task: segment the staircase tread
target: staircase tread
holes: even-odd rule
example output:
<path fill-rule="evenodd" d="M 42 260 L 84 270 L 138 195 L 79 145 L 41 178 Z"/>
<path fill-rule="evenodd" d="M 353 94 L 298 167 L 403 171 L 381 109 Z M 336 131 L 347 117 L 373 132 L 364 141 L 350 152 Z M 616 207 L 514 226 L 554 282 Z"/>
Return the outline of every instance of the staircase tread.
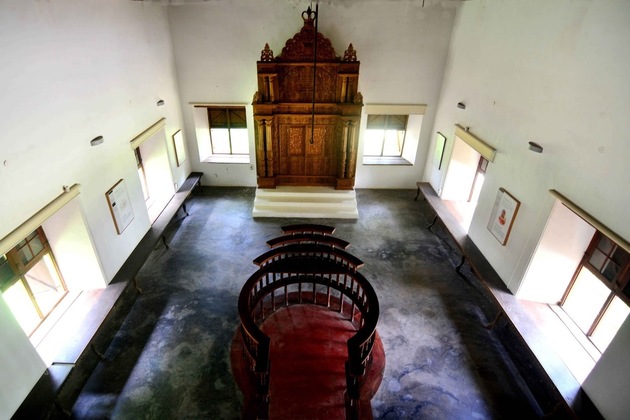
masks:
<path fill-rule="evenodd" d="M 254 201 L 253 217 L 275 217 L 322 218 L 357 219 L 358 214 L 355 190 L 336 190 L 325 187 L 279 187 L 275 189 L 257 189 Z"/>

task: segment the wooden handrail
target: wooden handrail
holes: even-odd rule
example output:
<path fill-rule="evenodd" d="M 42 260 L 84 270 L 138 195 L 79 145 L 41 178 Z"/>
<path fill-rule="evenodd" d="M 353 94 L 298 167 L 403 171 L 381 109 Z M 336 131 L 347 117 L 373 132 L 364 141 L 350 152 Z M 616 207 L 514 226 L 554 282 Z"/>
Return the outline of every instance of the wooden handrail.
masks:
<path fill-rule="evenodd" d="M 318 243 L 327 244 L 338 248 L 347 249 L 351 243 L 333 236 L 316 233 L 296 233 L 275 238 L 267 241 L 267 244 L 272 248 L 286 245 L 294 243 Z"/>
<path fill-rule="evenodd" d="M 305 244 L 299 243 L 271 249 L 253 260 L 254 264 L 258 266 L 262 266 L 270 262 L 290 256 L 301 256 L 317 258 L 336 261 L 344 265 L 346 265 L 356 270 L 360 268 L 364 265 L 363 261 L 342 249 L 336 248 L 329 245 L 309 243 Z"/>
<path fill-rule="evenodd" d="M 316 304 L 348 314 L 348 320 L 357 327 L 357 333 L 347 340 L 348 358 L 346 365 L 346 410 L 349 417 L 357 417 L 361 392 L 361 379 L 366 372 L 375 340 L 376 327 L 379 316 L 378 298 L 370 283 L 356 269 L 363 263 L 355 257 L 340 249 L 320 244 L 293 244 L 273 249 L 254 260 L 261 266 L 245 283 L 239 296 L 238 307 L 247 366 L 257 384 L 258 417 L 263 418 L 268 413 L 269 369 L 269 353 L 270 341 L 260 328 L 265 319 L 279 308 L 295 304 Z M 326 293 L 317 291 L 318 286 L 325 286 Z"/>
<path fill-rule="evenodd" d="M 318 233 L 326 235 L 331 235 L 335 232 L 335 227 L 325 225 L 317 224 L 295 224 L 293 225 L 287 225 L 280 228 L 284 234 L 313 233 Z"/>

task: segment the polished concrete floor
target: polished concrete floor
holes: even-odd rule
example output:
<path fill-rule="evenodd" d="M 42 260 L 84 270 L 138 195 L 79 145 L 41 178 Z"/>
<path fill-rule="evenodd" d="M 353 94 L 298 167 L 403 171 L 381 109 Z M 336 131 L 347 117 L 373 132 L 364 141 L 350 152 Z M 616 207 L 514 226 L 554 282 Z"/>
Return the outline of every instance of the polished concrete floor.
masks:
<path fill-rule="evenodd" d="M 460 258 L 439 226 L 427 230 L 433 215 L 426 202 L 414 200 L 415 190 L 357 190 L 359 220 L 253 219 L 251 215 L 255 190 L 251 188 L 204 188 L 202 193 L 192 197 L 188 205 L 189 217 L 175 218 L 167 230 L 170 250 L 159 244 L 137 277 L 142 291 L 99 365 L 92 374 L 73 408 L 74 418 L 164 419 L 175 418 L 238 419 L 243 400 L 230 371 L 230 344 L 238 323 L 237 300 L 242 284 L 257 269 L 251 261 L 267 250 L 266 241 L 280 235 L 280 225 L 304 222 L 314 222 L 336 226 L 335 236 L 351 242 L 350 252 L 365 262 L 361 272 L 373 285 L 379 297 L 381 312 L 378 330 L 385 348 L 386 364 L 383 381 L 372 402 L 375 419 L 466 419 L 539 418 L 542 414 L 522 376 L 532 372 L 525 358 L 514 362 L 503 326 L 490 330 L 483 327 L 495 315 L 495 309 L 472 274 L 464 268 L 464 279 L 453 270 Z"/>

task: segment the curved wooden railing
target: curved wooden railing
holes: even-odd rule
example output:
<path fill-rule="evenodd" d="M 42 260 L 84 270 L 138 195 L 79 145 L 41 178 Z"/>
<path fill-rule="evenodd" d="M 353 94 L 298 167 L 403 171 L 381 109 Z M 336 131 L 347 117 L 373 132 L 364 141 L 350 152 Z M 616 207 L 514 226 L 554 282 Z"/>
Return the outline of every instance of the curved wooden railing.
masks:
<path fill-rule="evenodd" d="M 334 227 L 318 224 L 294 224 L 292 225 L 288 225 L 281 227 L 282 233 L 287 234 L 316 233 L 326 235 L 332 235 L 335 231 Z"/>
<path fill-rule="evenodd" d="M 352 270 L 355 271 L 363 266 L 363 261 L 342 249 L 336 248 L 326 244 L 316 243 L 300 243 L 296 244 L 291 244 L 272 249 L 253 260 L 254 264 L 262 268 L 269 263 L 289 257 L 302 257 L 309 258 L 313 261 L 322 260 L 326 261 L 331 260 L 348 267 Z"/>
<path fill-rule="evenodd" d="M 336 237 L 315 233 L 299 233 L 293 234 L 286 235 L 266 241 L 270 248 L 272 248 L 298 243 L 316 243 L 329 245 L 336 248 L 347 249 L 351 243 Z"/>
<path fill-rule="evenodd" d="M 353 419 L 359 418 L 362 382 L 369 364 L 376 337 L 376 327 L 379 315 L 379 305 L 376 293 L 365 277 L 356 271 L 364 263 L 342 249 L 319 243 L 297 243 L 274 248 L 256 259 L 255 263 L 260 267 L 246 282 L 239 295 L 238 307 L 241 324 L 240 331 L 244 348 L 245 363 L 256 386 L 256 418 L 267 418 L 269 410 L 269 378 L 270 364 L 269 359 L 270 339 L 259 329 L 264 320 L 280 308 L 296 304 L 311 304 L 323 306 L 346 315 L 357 331 L 347 342 L 348 358 L 345 365 L 347 386 L 345 394 L 346 417 Z"/>

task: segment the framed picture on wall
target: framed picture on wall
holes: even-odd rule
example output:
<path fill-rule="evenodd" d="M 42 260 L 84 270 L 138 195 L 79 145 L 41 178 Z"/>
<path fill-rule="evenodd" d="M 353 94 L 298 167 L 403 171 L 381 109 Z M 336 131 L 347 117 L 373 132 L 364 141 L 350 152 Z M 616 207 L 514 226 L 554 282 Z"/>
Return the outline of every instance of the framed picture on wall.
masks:
<path fill-rule="evenodd" d="M 120 235 L 130 223 L 134 217 L 128 194 L 124 180 L 120 179 L 115 185 L 106 192 L 106 196 L 116 229 L 117 233 Z"/>
<path fill-rule="evenodd" d="M 436 140 L 435 147 L 433 162 L 434 166 L 439 170 L 441 169 L 445 147 L 446 141 L 446 137 L 438 132 Z"/>
<path fill-rule="evenodd" d="M 180 129 L 172 136 L 176 158 L 178 168 L 182 164 L 186 159 L 186 153 L 184 143 L 183 135 Z"/>
<path fill-rule="evenodd" d="M 488 228 L 493 235 L 502 245 L 506 245 L 517 213 L 521 203 L 503 188 L 499 188 L 488 225 Z"/>

